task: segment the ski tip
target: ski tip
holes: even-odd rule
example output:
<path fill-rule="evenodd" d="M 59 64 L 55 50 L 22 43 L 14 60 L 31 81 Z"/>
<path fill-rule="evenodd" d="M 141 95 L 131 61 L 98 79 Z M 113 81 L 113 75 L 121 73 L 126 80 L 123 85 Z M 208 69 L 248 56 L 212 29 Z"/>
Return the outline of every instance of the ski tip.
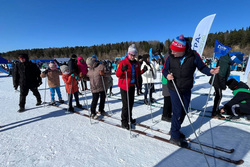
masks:
<path fill-rule="evenodd" d="M 244 160 L 239 160 L 235 162 L 236 165 L 240 165 L 244 163 Z"/>
<path fill-rule="evenodd" d="M 230 153 L 232 153 L 236 150 L 234 149 L 232 149 L 231 148 Z"/>

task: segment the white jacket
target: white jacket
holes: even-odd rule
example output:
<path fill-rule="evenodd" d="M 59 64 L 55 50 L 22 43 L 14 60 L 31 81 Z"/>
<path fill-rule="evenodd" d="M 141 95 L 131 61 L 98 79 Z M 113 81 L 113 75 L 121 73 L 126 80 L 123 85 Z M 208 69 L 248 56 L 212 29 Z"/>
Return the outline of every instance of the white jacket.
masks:
<path fill-rule="evenodd" d="M 141 66 L 141 70 L 143 70 L 144 66 L 147 66 L 148 70 L 142 74 L 142 79 L 144 84 L 150 83 L 154 83 L 155 78 L 156 80 L 157 73 L 156 75 L 156 70 L 152 63 L 151 62 L 149 67 L 149 65 L 148 66 L 145 62 L 144 60 Z M 150 65 L 152 67 L 153 71 L 153 73 L 149 70 L 151 69 L 150 67 Z M 153 74 L 154 73 L 154 76 Z"/>

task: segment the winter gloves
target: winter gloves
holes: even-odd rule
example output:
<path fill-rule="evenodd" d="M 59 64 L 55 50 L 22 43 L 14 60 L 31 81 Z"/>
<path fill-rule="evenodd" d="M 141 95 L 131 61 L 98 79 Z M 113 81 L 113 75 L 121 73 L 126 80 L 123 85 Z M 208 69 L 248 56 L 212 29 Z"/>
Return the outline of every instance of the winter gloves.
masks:
<path fill-rule="evenodd" d="M 74 75 L 74 74 L 69 75 L 74 78 L 74 76 L 77 81 L 79 78 L 79 77 Z"/>
<path fill-rule="evenodd" d="M 127 71 L 128 67 L 127 63 L 125 66 L 124 64 L 121 70 L 123 71 L 121 72 Z"/>
<path fill-rule="evenodd" d="M 47 74 L 49 70 L 47 69 L 44 71 L 42 72 L 45 74 Z"/>

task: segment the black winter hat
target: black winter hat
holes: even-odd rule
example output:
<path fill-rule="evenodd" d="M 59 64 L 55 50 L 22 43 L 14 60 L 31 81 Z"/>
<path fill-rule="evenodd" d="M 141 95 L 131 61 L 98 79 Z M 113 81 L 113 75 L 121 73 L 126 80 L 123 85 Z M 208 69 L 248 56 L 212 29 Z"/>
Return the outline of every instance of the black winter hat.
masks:
<path fill-rule="evenodd" d="M 138 57 L 138 60 L 142 59 L 142 56 L 140 54 Z"/>
<path fill-rule="evenodd" d="M 78 57 L 74 54 L 72 54 L 71 57 L 72 59 L 76 59 Z"/>
<path fill-rule="evenodd" d="M 29 58 L 27 54 L 19 54 L 19 58 L 23 58 L 27 61 L 29 61 Z"/>
<path fill-rule="evenodd" d="M 237 87 L 239 83 L 238 81 L 233 78 L 229 80 L 226 82 L 226 84 L 231 90 L 235 90 Z"/>

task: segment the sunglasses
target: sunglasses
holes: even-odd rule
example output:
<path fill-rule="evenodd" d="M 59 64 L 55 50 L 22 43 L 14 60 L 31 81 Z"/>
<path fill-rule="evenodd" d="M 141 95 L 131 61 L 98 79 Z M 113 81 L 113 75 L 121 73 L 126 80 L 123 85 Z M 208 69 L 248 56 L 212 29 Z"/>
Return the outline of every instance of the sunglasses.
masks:
<path fill-rule="evenodd" d="M 137 56 L 134 54 L 129 53 L 129 55 L 133 56 Z"/>

